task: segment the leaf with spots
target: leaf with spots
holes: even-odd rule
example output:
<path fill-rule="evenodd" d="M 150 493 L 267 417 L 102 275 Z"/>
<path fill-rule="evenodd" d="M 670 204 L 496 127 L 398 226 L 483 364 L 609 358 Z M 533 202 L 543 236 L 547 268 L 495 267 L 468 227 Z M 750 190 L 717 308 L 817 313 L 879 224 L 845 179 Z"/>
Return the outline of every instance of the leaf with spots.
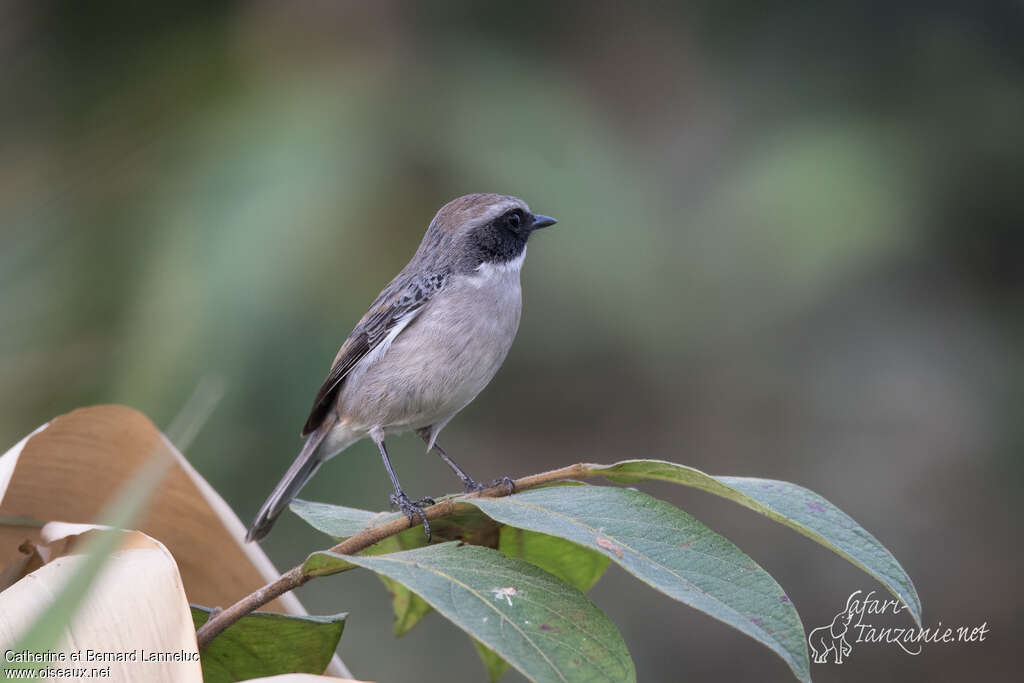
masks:
<path fill-rule="evenodd" d="M 591 588 L 603 574 L 609 563 L 608 557 L 561 538 L 505 525 L 500 530 L 498 550 L 507 556 L 525 560 L 561 579 L 570 585 L 585 592 Z M 508 663 L 491 650 L 474 639 L 474 645 L 487 670 L 491 683 L 497 681 L 508 668 Z"/>
<path fill-rule="evenodd" d="M 617 683 L 629 683 L 636 680 L 633 662 L 617 628 L 583 593 L 527 562 L 506 556 L 492 549 L 449 542 L 385 555 L 369 556 L 344 556 L 344 560 L 372 570 L 402 584 L 425 600 L 440 614 L 507 661 L 530 680 L 541 682 L 609 681 Z"/>
<path fill-rule="evenodd" d="M 291 510 L 314 528 L 338 540 L 352 536 L 369 526 L 384 524 L 403 515 L 399 512 L 374 512 L 337 505 L 296 499 L 290 506 Z M 458 540 L 473 544 L 494 547 L 498 546 L 499 525 L 472 506 L 465 506 L 454 513 L 433 522 L 433 537 L 439 540 Z M 431 610 L 428 604 L 401 584 L 382 575 L 378 575 L 391 595 L 394 615 L 393 631 L 396 636 L 402 636 L 422 620 Z M 416 527 L 384 539 L 365 551 L 365 554 L 383 554 L 422 547 L 426 542 L 422 529 Z M 334 558 L 315 553 L 306 564 L 307 571 L 323 575 L 334 573 L 352 565 L 341 564 Z M 588 565 L 584 562 L 576 571 L 587 571 Z"/>
<path fill-rule="evenodd" d="M 466 499 L 500 523 L 564 538 L 605 555 L 641 580 L 673 598 L 709 614 L 769 647 L 788 664 L 798 679 L 809 682 L 809 666 L 803 627 L 797 612 L 781 588 L 769 574 L 735 546 L 691 516 L 669 504 L 632 489 L 584 486 L 570 489 L 538 489 L 503 498 Z"/>
<path fill-rule="evenodd" d="M 823 497 L 799 485 L 777 480 L 742 477 L 712 476 L 693 468 L 669 462 L 653 460 L 629 460 L 610 465 L 584 465 L 587 473 L 623 483 L 632 483 L 648 480 L 658 480 L 690 486 L 734 501 L 793 529 L 835 552 L 877 579 L 905 603 L 916 622 L 921 624 L 921 603 L 911 579 L 894 557 L 878 540 L 855 521 Z"/>

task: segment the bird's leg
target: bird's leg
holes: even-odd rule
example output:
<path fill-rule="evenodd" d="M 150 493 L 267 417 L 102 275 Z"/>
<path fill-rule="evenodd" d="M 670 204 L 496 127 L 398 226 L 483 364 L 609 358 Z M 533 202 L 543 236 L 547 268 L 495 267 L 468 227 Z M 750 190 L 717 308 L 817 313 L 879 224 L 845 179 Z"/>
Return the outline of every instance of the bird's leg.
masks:
<path fill-rule="evenodd" d="M 515 492 L 515 487 L 511 478 L 506 476 L 492 482 L 488 485 L 484 485 L 477 482 L 468 475 L 446 452 L 439 444 L 435 442 L 433 447 L 442 459 L 453 471 L 460 479 L 463 483 L 464 491 L 468 493 L 475 492 L 500 484 L 505 484 L 508 488 L 510 494 Z M 417 432 L 423 440 L 429 444 L 430 440 L 430 431 L 428 427 Z"/>
<path fill-rule="evenodd" d="M 473 492 L 481 490 L 486 487 L 478 483 L 453 460 L 440 445 L 435 443 L 433 449 L 438 453 L 441 458 L 453 471 L 460 479 L 463 484 L 464 491 L 469 492 Z"/>
<path fill-rule="evenodd" d="M 431 539 L 431 531 L 429 523 L 422 508 L 436 503 L 433 499 L 425 498 L 415 501 L 410 500 L 401 487 L 390 461 L 383 439 L 373 439 L 380 450 L 383 462 L 393 485 L 394 492 L 389 499 L 392 504 L 399 507 L 404 514 L 409 518 L 410 525 L 414 524 L 417 516 L 422 522 L 428 543 Z"/>

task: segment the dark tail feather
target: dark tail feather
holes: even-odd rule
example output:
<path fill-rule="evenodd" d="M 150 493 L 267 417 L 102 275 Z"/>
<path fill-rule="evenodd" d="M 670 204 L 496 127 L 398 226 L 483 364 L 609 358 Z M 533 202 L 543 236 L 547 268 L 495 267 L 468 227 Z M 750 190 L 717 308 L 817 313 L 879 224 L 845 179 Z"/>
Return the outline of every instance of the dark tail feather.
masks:
<path fill-rule="evenodd" d="M 310 435 L 299 454 L 259 511 L 246 536 L 246 542 L 258 541 L 267 535 L 278 517 L 315 473 L 324 460 L 317 455 L 318 447 L 329 429 L 317 431 Z"/>

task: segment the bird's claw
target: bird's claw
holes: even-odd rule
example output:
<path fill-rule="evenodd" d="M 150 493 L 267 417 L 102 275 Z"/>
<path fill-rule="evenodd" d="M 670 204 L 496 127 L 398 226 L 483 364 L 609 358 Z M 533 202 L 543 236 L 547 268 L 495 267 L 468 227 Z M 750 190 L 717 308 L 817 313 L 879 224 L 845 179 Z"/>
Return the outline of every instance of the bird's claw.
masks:
<path fill-rule="evenodd" d="M 463 489 L 465 493 L 476 493 L 488 487 L 479 483 L 468 476 L 462 479 L 463 485 Z"/>
<path fill-rule="evenodd" d="M 514 481 L 508 476 L 504 476 L 493 481 L 489 485 L 489 487 L 494 487 L 504 485 L 507 489 L 509 495 L 516 493 L 516 487 Z"/>
<path fill-rule="evenodd" d="M 508 475 L 494 480 L 487 484 L 480 484 L 471 479 L 463 481 L 465 493 L 476 493 L 493 487 L 504 486 L 507 488 L 507 496 L 516 492 L 516 488 L 513 480 Z"/>
<path fill-rule="evenodd" d="M 422 508 L 436 504 L 434 499 L 427 497 L 414 501 L 410 499 L 404 492 L 392 493 L 390 499 L 391 504 L 398 507 L 407 517 L 411 526 L 416 524 L 417 516 L 422 523 L 428 543 L 431 541 L 431 528 Z"/>

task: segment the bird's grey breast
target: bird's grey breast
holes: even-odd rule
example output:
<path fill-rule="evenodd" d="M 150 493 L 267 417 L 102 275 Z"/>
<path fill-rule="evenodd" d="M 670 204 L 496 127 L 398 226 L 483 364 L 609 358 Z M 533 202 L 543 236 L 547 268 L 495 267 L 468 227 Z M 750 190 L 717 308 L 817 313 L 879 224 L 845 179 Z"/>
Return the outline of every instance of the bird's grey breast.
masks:
<path fill-rule="evenodd" d="M 343 420 L 356 428 L 379 426 L 388 431 L 414 429 L 446 421 L 476 397 L 491 380 L 505 359 L 517 331 L 521 316 L 520 258 L 501 264 L 485 263 L 471 272 L 453 275 L 444 289 L 436 293 L 386 350 L 354 370 L 339 395 L 338 411 Z"/>

